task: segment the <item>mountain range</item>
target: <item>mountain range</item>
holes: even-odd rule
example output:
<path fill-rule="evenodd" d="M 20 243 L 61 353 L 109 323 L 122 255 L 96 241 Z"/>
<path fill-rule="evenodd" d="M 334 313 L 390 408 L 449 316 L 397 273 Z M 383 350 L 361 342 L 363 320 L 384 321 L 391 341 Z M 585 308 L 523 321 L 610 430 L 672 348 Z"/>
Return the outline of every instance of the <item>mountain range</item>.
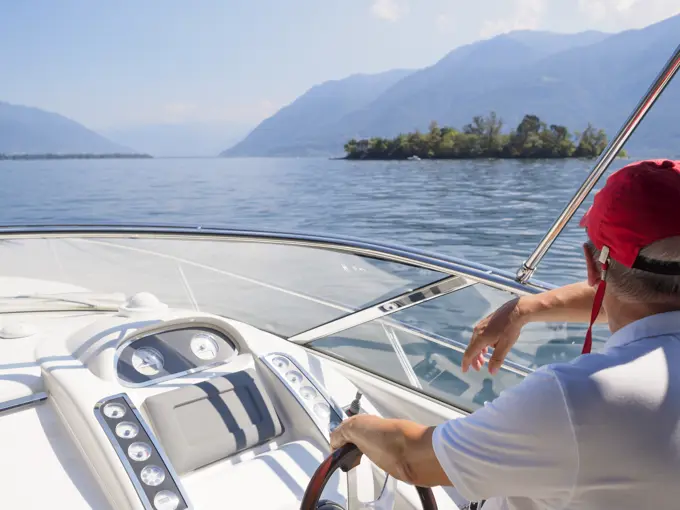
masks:
<path fill-rule="evenodd" d="M 61 115 L 36 108 L 0 102 L 0 153 L 9 154 L 24 153 L 28 154 L 45 153 L 77 153 L 110 154 L 114 153 L 129 154 L 136 151 L 113 142 L 78 123 Z"/>
<path fill-rule="evenodd" d="M 390 137 L 417 129 L 424 132 L 431 121 L 460 128 L 474 117 L 494 111 L 503 118 L 507 129 L 516 126 L 525 114 L 535 114 L 549 123 L 565 125 L 572 130 L 581 130 L 590 122 L 613 136 L 647 89 L 677 45 L 680 23 L 680 15 L 641 29 L 612 34 L 591 31 L 575 34 L 562 34 L 534 31 L 517 31 L 457 48 L 430 67 L 413 71 L 399 70 L 373 75 L 358 75 L 317 85 L 259 125 L 243 140 L 220 155 L 233 157 L 265 156 L 341 155 L 345 142 L 351 138 Z M 627 147 L 630 154 L 680 156 L 680 78 L 676 78 L 639 128 Z"/>

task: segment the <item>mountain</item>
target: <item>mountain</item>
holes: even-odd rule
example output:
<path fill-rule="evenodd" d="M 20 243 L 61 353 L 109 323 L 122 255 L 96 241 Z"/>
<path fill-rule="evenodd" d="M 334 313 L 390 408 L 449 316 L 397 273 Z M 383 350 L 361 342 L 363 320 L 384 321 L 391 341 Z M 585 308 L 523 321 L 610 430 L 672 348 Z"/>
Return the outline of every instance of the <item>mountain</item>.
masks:
<path fill-rule="evenodd" d="M 16 105 L 0 102 L 0 153 L 27 153 L 31 154 L 44 153 L 90 153 L 97 154 L 120 153 L 135 153 L 132 149 L 116 144 L 76 122 L 61 115 L 30 107 Z"/>
<path fill-rule="evenodd" d="M 348 113 L 365 106 L 375 99 L 391 86 L 409 74 L 409 70 L 395 70 L 373 75 L 357 74 L 344 79 L 329 81 L 313 87 L 298 99 L 258 125 L 244 140 L 222 153 L 221 156 L 249 156 L 310 155 L 327 152 L 327 143 L 316 146 L 313 140 L 317 131 L 331 128 L 333 124 L 339 121 Z"/>
<path fill-rule="evenodd" d="M 132 146 L 145 153 L 161 157 L 200 156 L 214 156 L 220 152 L 226 144 L 235 143 L 242 139 L 252 127 L 239 124 L 216 122 L 192 122 L 190 123 L 146 125 L 116 128 L 108 130 L 103 133 L 110 139 L 127 146 Z"/>
<path fill-rule="evenodd" d="M 496 111 L 510 128 L 516 126 L 525 113 L 534 113 L 549 123 L 563 124 L 573 130 L 583 129 L 589 121 L 613 136 L 675 48 L 680 27 L 680 15 L 642 29 L 612 34 L 593 32 L 569 34 L 529 31 L 512 32 L 455 49 L 432 66 L 409 74 L 397 81 L 368 103 L 354 108 L 336 121 L 315 125 L 313 118 L 299 115 L 287 122 L 277 113 L 269 121 L 277 121 L 277 130 L 270 130 L 266 138 L 253 145 L 253 154 L 284 155 L 305 155 L 311 146 L 319 152 L 338 155 L 347 139 L 395 135 L 417 129 L 425 130 L 431 121 L 460 128 L 474 117 Z M 650 154 L 680 152 L 680 125 L 677 121 L 680 102 L 679 78 L 669 88 L 632 139 L 629 152 Z M 304 95 L 288 108 L 305 99 Z M 301 133 L 295 139 L 289 133 Z"/>

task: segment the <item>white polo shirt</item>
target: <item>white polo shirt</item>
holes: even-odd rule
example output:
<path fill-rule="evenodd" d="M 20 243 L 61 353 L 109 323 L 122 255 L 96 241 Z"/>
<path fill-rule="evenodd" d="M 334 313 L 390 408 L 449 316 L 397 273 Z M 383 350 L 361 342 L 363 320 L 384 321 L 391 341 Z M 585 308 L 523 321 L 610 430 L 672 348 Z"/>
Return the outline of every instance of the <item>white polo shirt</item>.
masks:
<path fill-rule="evenodd" d="M 647 317 L 626 326 L 612 335 L 601 352 L 581 356 L 570 363 L 549 365 L 536 371 L 515 387 L 506 390 L 496 399 L 467 417 L 449 421 L 437 427 L 433 437 L 434 450 L 443 469 L 463 497 L 473 501 L 488 499 L 482 510 L 510 509 L 523 510 L 556 509 L 599 510 L 663 510 L 680 509 L 680 310 Z"/>

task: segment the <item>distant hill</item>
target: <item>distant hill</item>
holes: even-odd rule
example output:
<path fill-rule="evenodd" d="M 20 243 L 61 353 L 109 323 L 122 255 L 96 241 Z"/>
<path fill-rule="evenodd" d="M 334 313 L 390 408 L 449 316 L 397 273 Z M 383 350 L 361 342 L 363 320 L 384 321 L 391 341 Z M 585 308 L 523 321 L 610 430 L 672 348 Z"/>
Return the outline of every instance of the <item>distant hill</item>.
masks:
<path fill-rule="evenodd" d="M 84 153 L 95 154 L 134 153 L 134 150 L 117 144 L 88 129 L 82 125 L 61 115 L 30 107 L 14 105 L 8 103 L 0 102 L 0 153 L 10 154 L 17 153 L 39 154 L 50 153 Z"/>
<path fill-rule="evenodd" d="M 363 104 L 357 103 L 338 118 L 338 110 L 333 117 L 319 122 L 319 116 L 297 106 L 306 103 L 313 89 L 260 125 L 243 141 L 224 155 L 232 155 L 240 147 L 249 147 L 248 151 L 239 155 L 307 155 L 311 150 L 319 154 L 338 155 L 343 153 L 343 144 L 351 138 L 390 137 L 417 129 L 424 131 L 433 119 L 440 124 L 460 128 L 474 117 L 496 111 L 510 128 L 516 126 L 525 114 L 533 114 L 575 130 L 582 130 L 589 121 L 612 136 L 636 104 L 677 44 L 680 31 L 680 15 L 645 28 L 614 34 L 591 32 L 570 34 L 530 31 L 512 32 L 455 49 L 432 66 L 409 74 L 396 81 L 373 99 Z M 628 146 L 631 154 L 680 156 L 680 78 L 676 78 Z M 328 110 L 334 98 L 330 96 L 317 103 L 317 111 Z M 253 137 L 266 122 L 268 126 L 267 136 Z"/>
<path fill-rule="evenodd" d="M 368 105 L 386 90 L 411 72 L 407 70 L 394 70 L 374 75 L 359 74 L 340 80 L 329 81 L 313 87 L 298 99 L 258 125 L 244 140 L 221 154 L 223 156 L 252 156 L 305 155 L 324 154 L 328 152 L 328 144 L 323 142 L 317 146 L 314 141 L 317 130 L 329 129 L 350 112 Z"/>

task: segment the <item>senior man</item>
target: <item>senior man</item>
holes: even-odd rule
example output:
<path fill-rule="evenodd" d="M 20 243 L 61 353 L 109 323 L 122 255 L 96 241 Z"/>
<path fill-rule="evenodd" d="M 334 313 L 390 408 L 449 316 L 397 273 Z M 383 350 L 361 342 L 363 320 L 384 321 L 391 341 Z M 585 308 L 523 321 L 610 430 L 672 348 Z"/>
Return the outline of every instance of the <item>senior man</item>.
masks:
<path fill-rule="evenodd" d="M 571 362 L 544 366 L 473 414 L 431 428 L 408 421 L 360 415 L 345 420 L 331 435 L 331 447 L 337 448 L 348 442 L 356 444 L 374 463 L 398 479 L 419 486 L 455 486 L 462 495 L 472 501 L 486 500 L 483 510 L 500 509 L 530 510 L 545 509 L 680 509 L 680 161 L 645 161 L 625 167 L 611 175 L 581 222 L 590 240 L 583 246 L 589 281 L 508 302 L 477 325 L 463 361 L 463 370 L 481 369 L 487 349 L 494 348 L 488 371 L 495 373 L 527 322 L 590 322 L 583 352 L 590 352 L 592 322 L 606 320 L 612 333 L 601 352 L 582 355 Z"/>

